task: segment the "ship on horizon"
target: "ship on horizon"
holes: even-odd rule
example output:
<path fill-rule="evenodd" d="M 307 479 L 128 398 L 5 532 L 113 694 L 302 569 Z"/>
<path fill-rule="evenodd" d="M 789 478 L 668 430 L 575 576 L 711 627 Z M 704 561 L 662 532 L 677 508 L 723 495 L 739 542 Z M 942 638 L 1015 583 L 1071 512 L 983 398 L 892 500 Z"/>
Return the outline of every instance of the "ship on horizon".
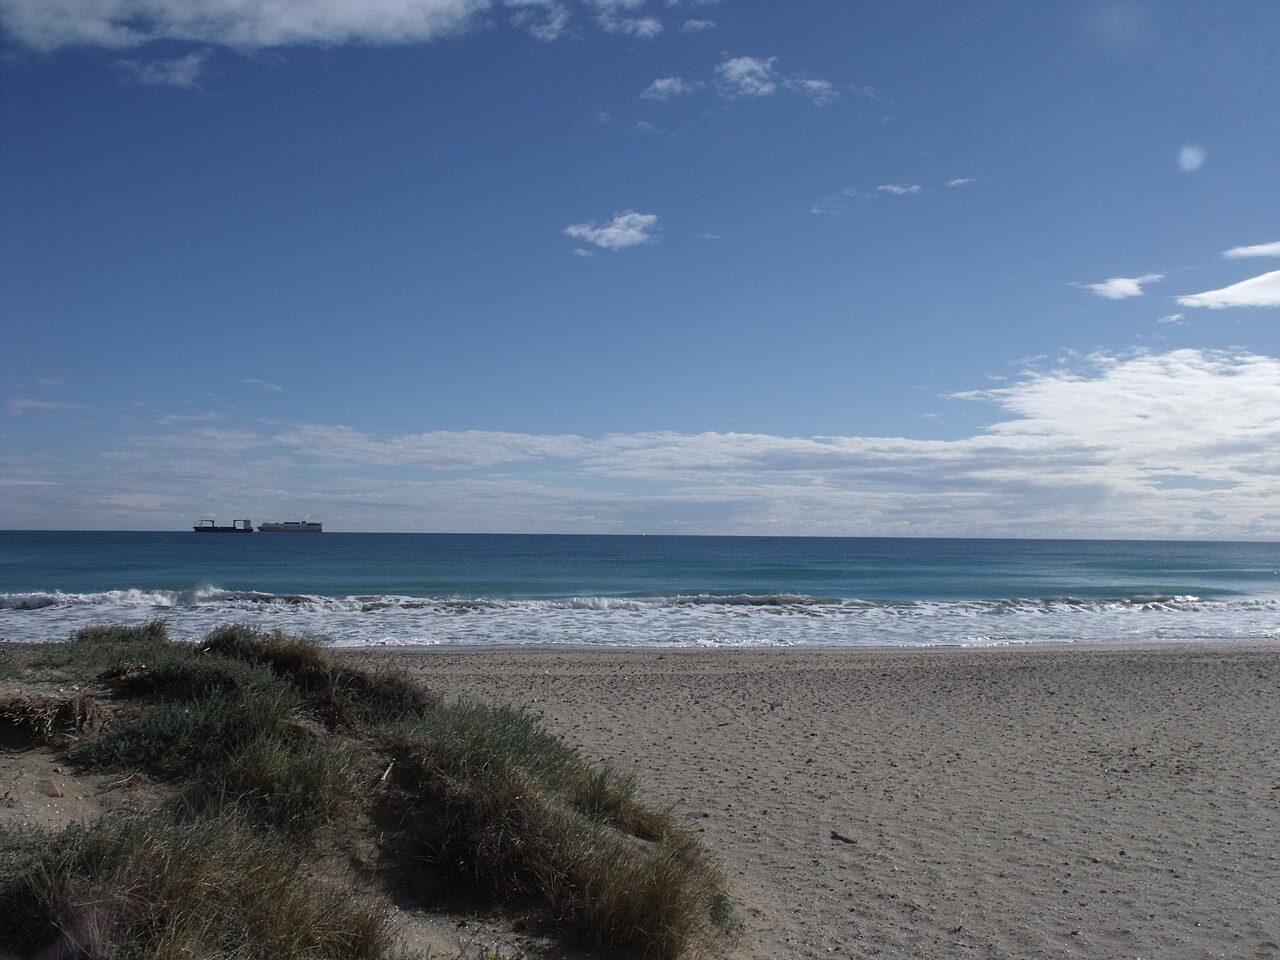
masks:
<path fill-rule="evenodd" d="M 262 522 L 258 528 L 259 532 L 270 533 L 323 533 L 323 526 L 321 522 L 315 521 L 284 521 L 282 522 Z"/>
<path fill-rule="evenodd" d="M 215 519 L 203 519 L 193 526 L 194 532 L 221 533 L 254 533 L 254 526 L 249 518 L 241 520 L 233 520 L 230 525 L 218 525 Z"/>

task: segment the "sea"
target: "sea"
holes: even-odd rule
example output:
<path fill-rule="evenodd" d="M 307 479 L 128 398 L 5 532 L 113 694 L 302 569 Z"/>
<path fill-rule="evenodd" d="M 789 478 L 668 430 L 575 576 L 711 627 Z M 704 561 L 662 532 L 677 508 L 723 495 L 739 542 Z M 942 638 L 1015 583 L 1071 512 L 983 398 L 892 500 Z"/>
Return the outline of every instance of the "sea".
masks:
<path fill-rule="evenodd" d="M 60 641 L 85 625 L 165 619 L 173 636 L 196 639 L 217 625 L 235 623 L 310 635 L 340 646 L 417 647 L 1003 647 L 1020 645 L 1263 642 L 1280 640 L 1280 543 L 1063 540 L 416 534 L 197 534 L 193 532 L 0 531 L 0 641 Z"/>

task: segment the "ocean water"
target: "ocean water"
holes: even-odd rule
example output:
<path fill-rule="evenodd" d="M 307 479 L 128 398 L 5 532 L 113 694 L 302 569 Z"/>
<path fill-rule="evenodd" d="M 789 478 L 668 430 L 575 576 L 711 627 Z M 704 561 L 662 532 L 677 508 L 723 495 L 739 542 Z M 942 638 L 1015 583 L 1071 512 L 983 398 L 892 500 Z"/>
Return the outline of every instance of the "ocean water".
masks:
<path fill-rule="evenodd" d="M 320 635 L 339 645 L 813 646 L 980 646 L 1054 643 L 1275 641 L 1280 638 L 1280 543 L 914 539 L 372 534 L 231 534 L 0 531 L 0 640 L 57 640 L 91 623 L 133 623 L 164 616 L 174 636 L 195 638 L 229 621 Z"/>

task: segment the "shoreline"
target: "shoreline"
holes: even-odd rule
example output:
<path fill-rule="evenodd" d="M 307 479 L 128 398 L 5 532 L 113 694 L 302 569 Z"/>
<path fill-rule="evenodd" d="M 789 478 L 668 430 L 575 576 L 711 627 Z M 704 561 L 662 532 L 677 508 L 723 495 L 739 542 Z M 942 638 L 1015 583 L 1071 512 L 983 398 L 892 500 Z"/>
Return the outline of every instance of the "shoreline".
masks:
<path fill-rule="evenodd" d="M 529 710 L 591 760 L 605 760 L 638 778 L 644 791 L 682 815 L 718 858 L 737 895 L 745 927 L 733 960 L 786 956 L 1025 957 L 1269 955 L 1280 946 L 1280 822 L 1280 644 L 1219 643 L 962 648 L 567 649 L 561 648 L 336 648 L 335 652 L 410 674 L 448 696 L 507 703 Z"/>
<path fill-rule="evenodd" d="M 1245 639 L 1149 641 L 1132 640 L 1102 641 L 1093 640 L 1007 644 L 959 645 L 955 644 L 883 645 L 860 644 L 856 645 L 824 644 L 705 646 L 674 645 L 666 646 L 512 643 L 497 644 L 467 643 L 404 645 L 328 645 L 335 654 L 360 656 L 367 653 L 391 656 L 398 653 L 417 655 L 439 653 L 473 654 L 494 653 L 637 654 L 703 654 L 709 656 L 740 653 L 745 654 L 779 655 L 815 653 L 852 654 L 955 654 L 1064 652 L 1071 651 L 1137 651 L 1192 652 L 1202 650 L 1235 650 L 1280 651 L 1280 637 L 1273 639 Z"/>

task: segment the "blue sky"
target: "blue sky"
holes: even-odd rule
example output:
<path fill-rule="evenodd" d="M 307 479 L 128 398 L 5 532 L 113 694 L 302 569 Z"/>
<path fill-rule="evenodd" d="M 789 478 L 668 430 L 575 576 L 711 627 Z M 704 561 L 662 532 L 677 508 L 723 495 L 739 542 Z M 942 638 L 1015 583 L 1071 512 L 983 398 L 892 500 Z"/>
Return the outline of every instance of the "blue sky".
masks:
<path fill-rule="evenodd" d="M 318 518 L 335 530 L 1280 538 L 1280 16 L 1271 0 L 1025 3 L 693 0 L 0 0 L 0 527 L 180 529 L 202 517 Z"/>

